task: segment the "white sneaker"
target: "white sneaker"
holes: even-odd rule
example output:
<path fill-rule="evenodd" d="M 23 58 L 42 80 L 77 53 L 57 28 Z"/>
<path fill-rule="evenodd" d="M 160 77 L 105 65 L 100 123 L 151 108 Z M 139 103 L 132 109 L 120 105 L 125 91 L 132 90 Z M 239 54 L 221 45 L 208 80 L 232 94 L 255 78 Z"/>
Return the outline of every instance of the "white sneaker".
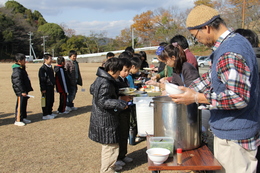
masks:
<path fill-rule="evenodd" d="M 128 163 L 133 162 L 133 159 L 129 157 L 126 156 L 123 160 L 123 162 Z"/>
<path fill-rule="evenodd" d="M 119 161 L 116 161 L 115 165 L 117 166 L 121 166 L 121 167 L 125 166 L 125 163 L 121 160 L 117 160 Z"/>
<path fill-rule="evenodd" d="M 27 125 L 23 122 L 19 122 L 15 121 L 14 125 L 20 126 L 24 126 Z"/>
<path fill-rule="evenodd" d="M 68 112 L 72 111 L 71 107 L 66 106 L 65 111 L 70 111 Z"/>
<path fill-rule="evenodd" d="M 50 115 L 46 115 L 48 116 L 43 116 L 42 119 L 45 120 L 54 119 L 54 117 Z"/>
<path fill-rule="evenodd" d="M 75 111 L 76 110 L 79 108 L 75 107 L 71 107 L 71 110 Z"/>
<path fill-rule="evenodd" d="M 122 170 L 123 167 L 122 166 L 114 165 L 114 169 L 113 167 L 114 171 L 117 171 L 115 172 Z"/>
<path fill-rule="evenodd" d="M 32 122 L 30 121 L 32 120 L 29 120 L 25 118 L 23 118 L 23 122 L 27 124 Z"/>
<path fill-rule="evenodd" d="M 52 113 L 51 116 L 53 116 L 54 118 L 58 115 L 53 113 Z"/>

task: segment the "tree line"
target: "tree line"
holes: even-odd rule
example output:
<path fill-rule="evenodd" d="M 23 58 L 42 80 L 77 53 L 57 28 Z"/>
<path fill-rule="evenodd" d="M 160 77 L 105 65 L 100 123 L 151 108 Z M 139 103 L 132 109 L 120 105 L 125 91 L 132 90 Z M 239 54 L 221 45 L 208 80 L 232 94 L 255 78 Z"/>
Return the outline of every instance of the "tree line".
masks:
<path fill-rule="evenodd" d="M 29 33 L 32 33 L 31 38 L 33 48 L 37 58 L 42 58 L 42 55 L 47 52 L 55 56 L 60 55 L 66 55 L 69 50 L 74 49 L 80 54 L 94 53 L 126 49 L 124 48 L 132 45 L 132 34 L 134 37 L 134 47 L 155 46 L 164 41 L 169 41 L 171 37 L 177 34 L 183 35 L 192 43 L 193 43 L 188 31 L 185 28 L 185 22 L 187 15 L 191 9 L 187 9 L 186 11 L 180 11 L 176 7 L 162 8 L 158 8 L 155 10 L 150 10 L 134 16 L 132 25 L 122 30 L 120 34 L 115 38 L 108 38 L 105 31 L 100 32 L 92 31 L 88 36 L 76 34 L 75 30 L 69 28 L 64 24 L 48 23 L 39 11 L 28 9 L 21 4 L 15 1 L 7 1 L 4 7 L 0 7 L 0 59 L 11 59 L 15 53 L 20 52 L 28 55 L 30 47 L 29 42 Z M 202 4 L 213 7 L 220 11 L 221 15 L 226 22 L 229 28 L 234 29 L 240 28 L 251 29 L 255 31 L 258 35 L 260 32 L 260 4 L 259 0 L 197 0 L 194 2 L 194 6 Z M 43 46 L 44 39 L 46 39 L 44 44 Z"/>

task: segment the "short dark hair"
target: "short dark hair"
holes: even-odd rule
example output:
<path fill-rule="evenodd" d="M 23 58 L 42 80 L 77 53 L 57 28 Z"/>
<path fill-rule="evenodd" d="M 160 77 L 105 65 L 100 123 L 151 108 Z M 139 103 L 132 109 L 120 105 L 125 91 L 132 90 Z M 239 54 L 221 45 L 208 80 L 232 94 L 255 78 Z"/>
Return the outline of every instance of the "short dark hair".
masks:
<path fill-rule="evenodd" d="M 109 59 L 105 62 L 104 69 L 106 72 L 110 71 L 114 71 L 113 72 L 114 75 L 117 71 L 121 71 L 123 68 L 123 66 L 120 62 L 118 58 L 111 58 Z"/>
<path fill-rule="evenodd" d="M 21 61 L 25 59 L 26 59 L 25 55 L 21 53 L 17 53 L 14 58 L 15 63 L 16 62 Z"/>
<path fill-rule="evenodd" d="M 175 43 L 173 42 L 177 42 L 182 48 L 183 49 L 189 48 L 189 45 L 186 38 L 184 36 L 180 35 L 176 35 L 170 40 L 170 44 Z"/>
<path fill-rule="evenodd" d="M 132 65 L 131 61 L 127 58 L 119 58 L 120 62 L 122 65 L 128 67 L 126 68 L 130 68 Z"/>
<path fill-rule="evenodd" d="M 60 65 L 64 62 L 65 62 L 65 60 L 63 56 L 58 56 L 57 60 L 57 64 Z"/>
<path fill-rule="evenodd" d="M 53 56 L 50 54 L 44 54 L 43 59 L 47 59 L 46 60 L 50 58 L 51 57 Z"/>
<path fill-rule="evenodd" d="M 127 52 L 131 52 L 129 53 L 134 54 L 134 48 L 133 50 L 132 46 L 128 46 L 130 47 L 126 47 L 125 51 Z"/>
<path fill-rule="evenodd" d="M 133 57 L 133 56 L 134 55 L 129 52 L 125 51 L 121 53 L 118 57 L 119 58 L 128 58 L 129 59 Z"/>
<path fill-rule="evenodd" d="M 253 31 L 249 29 L 237 29 L 233 32 L 238 33 L 243 36 L 249 41 L 253 48 L 254 47 L 258 47 L 259 42 L 258 35 Z"/>
<path fill-rule="evenodd" d="M 208 25 L 208 26 L 213 28 L 217 30 L 219 29 L 221 23 L 222 24 L 226 26 L 226 24 L 224 20 L 220 17 L 218 17 L 209 24 Z"/>
<path fill-rule="evenodd" d="M 70 58 L 72 55 L 76 55 L 77 57 L 77 52 L 74 50 L 70 50 L 69 55 Z"/>
<path fill-rule="evenodd" d="M 141 63 L 142 63 L 140 58 L 136 57 L 132 57 L 130 60 L 133 66 L 137 67 L 135 68 L 140 68 L 141 67 Z"/>
<path fill-rule="evenodd" d="M 142 56 L 140 57 L 144 57 L 144 61 L 148 60 L 147 59 L 147 55 L 145 51 L 141 51 L 138 53 Z"/>
<path fill-rule="evenodd" d="M 108 52 L 106 56 L 106 58 L 110 57 L 114 57 L 116 55 L 114 53 L 110 52 Z"/>

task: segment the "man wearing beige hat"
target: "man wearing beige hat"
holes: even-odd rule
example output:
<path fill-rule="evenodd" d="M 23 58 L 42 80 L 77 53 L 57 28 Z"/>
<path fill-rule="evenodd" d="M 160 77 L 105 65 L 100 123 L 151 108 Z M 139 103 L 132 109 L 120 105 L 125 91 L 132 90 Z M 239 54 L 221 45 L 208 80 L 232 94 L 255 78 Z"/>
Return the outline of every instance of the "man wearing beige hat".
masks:
<path fill-rule="evenodd" d="M 182 104 L 201 103 L 200 107 L 204 109 L 209 109 L 211 113 L 209 123 L 214 136 L 214 155 L 222 165 L 223 169 L 219 172 L 234 173 L 252 173 L 256 171 L 257 160 L 255 157 L 257 151 L 257 147 L 260 143 L 260 104 L 258 68 L 254 52 L 250 44 L 245 38 L 238 34 L 233 33 L 229 31 L 225 23 L 220 16 L 219 12 L 214 9 L 204 5 L 200 5 L 191 10 L 186 21 L 186 27 L 197 41 L 213 49 L 213 53 L 210 56 L 212 64 L 208 72 L 204 74 L 193 82 L 188 88 L 184 87 L 178 87 L 186 92 L 180 94 L 170 95 L 175 103 Z"/>

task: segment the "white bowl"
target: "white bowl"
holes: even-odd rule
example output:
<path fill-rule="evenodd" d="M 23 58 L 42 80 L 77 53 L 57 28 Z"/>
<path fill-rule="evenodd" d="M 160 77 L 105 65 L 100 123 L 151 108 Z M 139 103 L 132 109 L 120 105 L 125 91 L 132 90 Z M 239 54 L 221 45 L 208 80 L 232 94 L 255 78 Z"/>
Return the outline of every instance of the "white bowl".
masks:
<path fill-rule="evenodd" d="M 184 92 L 185 91 L 180 90 L 177 85 L 170 83 L 165 83 L 165 89 L 168 94 L 180 94 Z"/>
<path fill-rule="evenodd" d="M 154 162 L 153 163 L 156 165 L 160 165 L 161 164 L 167 160 L 170 153 L 170 150 L 163 148 L 151 148 L 147 150 L 146 153 L 147 153 L 150 160 Z"/>

